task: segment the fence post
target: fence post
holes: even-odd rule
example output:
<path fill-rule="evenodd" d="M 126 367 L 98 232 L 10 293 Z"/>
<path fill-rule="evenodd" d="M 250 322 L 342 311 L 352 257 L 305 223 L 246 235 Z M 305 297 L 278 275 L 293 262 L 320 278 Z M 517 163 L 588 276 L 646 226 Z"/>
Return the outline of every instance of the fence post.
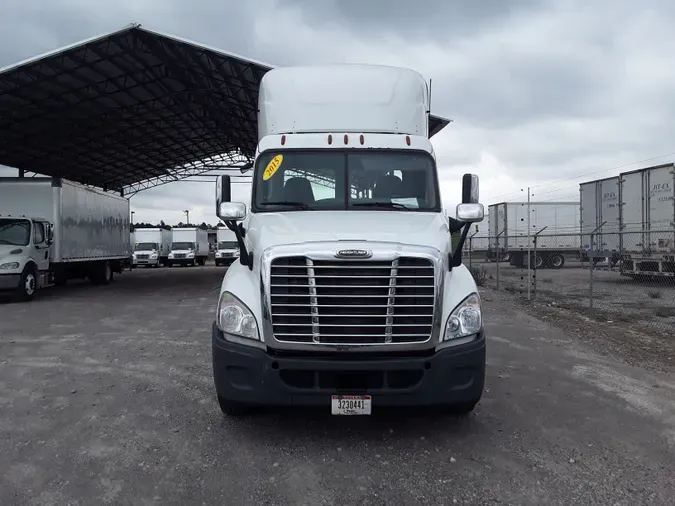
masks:
<path fill-rule="evenodd" d="M 532 294 L 533 298 L 536 298 L 537 276 L 537 246 L 538 236 L 536 233 L 533 238 L 533 243 L 534 265 L 534 272 L 532 278 L 533 287 Z"/>
<path fill-rule="evenodd" d="M 594 261 L 594 248 L 593 244 L 594 238 L 594 233 L 590 233 L 590 238 L 589 264 L 590 281 L 589 306 L 591 310 L 593 307 L 593 281 L 594 275 L 593 277 Z"/>
<path fill-rule="evenodd" d="M 496 251 L 495 255 L 496 269 L 496 288 L 498 292 L 500 288 L 500 266 L 501 254 L 499 244 L 499 233 L 496 237 Z"/>
<path fill-rule="evenodd" d="M 589 305 L 590 309 L 593 309 L 593 300 L 594 292 L 593 294 L 594 268 L 594 259 L 595 255 L 594 242 L 594 237 L 597 232 L 606 224 L 606 220 L 604 222 L 590 233 L 590 249 L 589 258 L 590 264 L 589 268 L 590 278 L 590 284 Z"/>
<path fill-rule="evenodd" d="M 472 241 L 474 236 L 478 234 L 478 230 L 470 236 L 469 237 L 469 268 L 471 271 L 472 265 L 472 260 L 473 252 Z"/>

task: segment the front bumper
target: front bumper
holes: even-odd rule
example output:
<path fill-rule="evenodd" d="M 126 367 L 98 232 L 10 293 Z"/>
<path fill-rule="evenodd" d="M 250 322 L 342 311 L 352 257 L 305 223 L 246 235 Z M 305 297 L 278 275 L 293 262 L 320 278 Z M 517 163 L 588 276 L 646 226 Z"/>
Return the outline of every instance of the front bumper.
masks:
<path fill-rule="evenodd" d="M 161 262 L 160 261 L 159 259 L 134 259 L 132 263 L 136 266 L 141 265 L 157 265 Z"/>
<path fill-rule="evenodd" d="M 214 323 L 212 333 L 213 374 L 217 394 L 225 399 L 253 405 L 284 406 L 330 406 L 332 394 L 373 395 L 373 406 L 428 406 L 474 402 L 480 399 L 484 388 L 486 353 L 484 334 L 475 341 L 426 356 L 406 355 L 368 357 L 365 353 L 356 358 L 345 353 L 343 358 L 337 353 L 330 356 L 313 356 L 307 353 L 301 356 L 279 355 L 260 349 L 226 341 Z"/>
<path fill-rule="evenodd" d="M 21 280 L 21 274 L 0 274 L 0 290 L 12 290 L 17 289 Z"/>

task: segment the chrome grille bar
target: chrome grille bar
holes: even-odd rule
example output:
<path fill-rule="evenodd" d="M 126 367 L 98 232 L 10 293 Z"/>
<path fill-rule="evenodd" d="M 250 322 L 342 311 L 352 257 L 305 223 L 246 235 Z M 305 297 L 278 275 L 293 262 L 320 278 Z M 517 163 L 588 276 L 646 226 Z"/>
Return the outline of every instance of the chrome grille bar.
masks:
<path fill-rule="evenodd" d="M 433 262 L 425 257 L 405 256 L 392 260 L 317 260 L 302 256 L 275 257 L 270 264 L 269 287 L 272 331 L 277 341 L 291 343 L 368 345 L 377 344 L 423 343 L 430 340 L 434 322 L 436 288 Z"/>

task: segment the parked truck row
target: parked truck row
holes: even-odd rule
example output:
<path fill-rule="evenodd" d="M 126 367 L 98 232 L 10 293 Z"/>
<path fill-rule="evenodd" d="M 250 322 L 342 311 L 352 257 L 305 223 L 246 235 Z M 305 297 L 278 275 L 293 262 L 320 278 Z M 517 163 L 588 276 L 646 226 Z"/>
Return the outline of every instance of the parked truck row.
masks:
<path fill-rule="evenodd" d="M 129 265 L 130 237 L 129 203 L 127 199 L 62 179 L 41 177 L 27 178 L 4 178 L 0 179 L 0 289 L 14 292 L 24 300 L 32 299 L 38 290 L 54 285 L 63 285 L 70 279 L 88 278 L 93 284 L 108 284 L 113 278 L 114 273 L 120 273 Z"/>

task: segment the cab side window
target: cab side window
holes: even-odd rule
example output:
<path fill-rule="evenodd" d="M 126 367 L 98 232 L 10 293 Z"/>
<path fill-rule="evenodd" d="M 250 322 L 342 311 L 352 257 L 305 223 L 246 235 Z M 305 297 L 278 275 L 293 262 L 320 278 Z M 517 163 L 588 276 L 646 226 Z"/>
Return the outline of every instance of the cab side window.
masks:
<path fill-rule="evenodd" d="M 33 241 L 36 246 L 45 242 L 45 233 L 44 224 L 40 222 L 34 222 L 34 236 Z"/>

